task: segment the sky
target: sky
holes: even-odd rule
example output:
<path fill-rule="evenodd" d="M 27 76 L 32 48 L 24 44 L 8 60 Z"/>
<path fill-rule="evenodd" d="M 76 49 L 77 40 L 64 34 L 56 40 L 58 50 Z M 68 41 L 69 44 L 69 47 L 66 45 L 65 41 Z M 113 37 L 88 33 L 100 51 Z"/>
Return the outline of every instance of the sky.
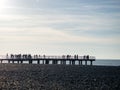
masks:
<path fill-rule="evenodd" d="M 11 54 L 11 53 L 16 54 L 14 53 L 36 54 L 59 55 L 68 54 L 75 55 L 73 54 L 84 55 L 89 55 L 96 56 L 96 58 L 101 59 L 120 59 L 120 4 L 120 0 L 0 0 L 0 55 L 5 55 L 6 53 Z"/>

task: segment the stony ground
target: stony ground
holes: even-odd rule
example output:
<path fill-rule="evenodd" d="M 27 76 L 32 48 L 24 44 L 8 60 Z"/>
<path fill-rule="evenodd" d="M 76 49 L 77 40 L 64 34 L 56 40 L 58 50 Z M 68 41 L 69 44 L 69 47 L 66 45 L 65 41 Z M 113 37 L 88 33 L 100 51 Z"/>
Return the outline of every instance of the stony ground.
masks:
<path fill-rule="evenodd" d="M 27 64 L 0 64 L 0 90 L 120 90 L 120 67 L 100 66 L 74 66 L 66 65 L 68 66 L 62 65 L 43 65 L 31 64 L 33 65 Z"/>

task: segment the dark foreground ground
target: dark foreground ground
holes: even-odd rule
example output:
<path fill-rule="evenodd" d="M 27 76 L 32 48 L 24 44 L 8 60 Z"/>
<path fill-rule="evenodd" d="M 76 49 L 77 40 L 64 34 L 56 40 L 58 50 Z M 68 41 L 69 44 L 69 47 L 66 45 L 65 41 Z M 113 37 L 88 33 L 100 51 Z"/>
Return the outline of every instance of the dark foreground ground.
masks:
<path fill-rule="evenodd" d="M 41 65 L 33 64 L 35 65 L 23 64 L 0 64 L 0 90 L 120 90 L 120 67 L 96 66 L 74 66 L 66 65 L 68 66 L 60 65 Z"/>

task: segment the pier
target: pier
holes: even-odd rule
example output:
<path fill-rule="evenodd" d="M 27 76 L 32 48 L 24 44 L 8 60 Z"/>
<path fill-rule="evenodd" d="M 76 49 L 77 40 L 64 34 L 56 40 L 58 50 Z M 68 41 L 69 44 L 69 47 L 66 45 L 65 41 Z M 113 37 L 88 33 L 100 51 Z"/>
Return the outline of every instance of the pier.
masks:
<path fill-rule="evenodd" d="M 15 55 L 11 54 L 10 55 L 6 54 L 8 55 L 3 55 L 3 56 L 1 55 L 0 59 L 0 63 L 4 63 L 2 62 L 7 61 L 9 63 L 14 63 L 18 62 L 16 63 L 21 64 L 25 62 L 26 60 L 29 64 L 33 64 L 34 61 L 38 63 L 36 64 L 56 64 L 67 65 L 65 64 L 72 65 L 76 65 L 76 61 L 78 64 L 79 65 L 83 65 L 83 61 L 84 63 L 84 65 L 88 65 L 88 61 L 89 63 L 89 65 L 93 65 L 93 61 L 95 61 L 95 57 L 93 56 L 86 55 L 82 56 L 76 55 L 71 56 L 73 55 L 67 55 L 57 56 L 53 55 L 55 56 L 40 55 L 22 54 L 24 55 L 18 54 L 13 54 Z"/>

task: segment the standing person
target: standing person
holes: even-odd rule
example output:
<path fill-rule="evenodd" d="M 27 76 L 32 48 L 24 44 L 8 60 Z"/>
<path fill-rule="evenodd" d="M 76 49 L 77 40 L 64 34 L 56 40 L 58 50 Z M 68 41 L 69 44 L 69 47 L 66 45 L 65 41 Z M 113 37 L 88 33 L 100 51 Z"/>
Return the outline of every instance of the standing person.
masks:
<path fill-rule="evenodd" d="M 76 59 L 76 55 L 74 55 L 74 59 Z"/>
<path fill-rule="evenodd" d="M 89 61 L 89 55 L 88 55 L 86 57 Z"/>
<path fill-rule="evenodd" d="M 69 59 L 69 55 L 67 55 L 67 59 Z"/>
<path fill-rule="evenodd" d="M 9 57 L 8 52 L 6 55 L 7 60 Z"/>
<path fill-rule="evenodd" d="M 43 55 L 44 59 L 45 59 L 45 57 L 47 56 Z"/>
<path fill-rule="evenodd" d="M 78 55 L 76 55 L 76 59 L 78 59 Z"/>
<path fill-rule="evenodd" d="M 39 59 L 41 56 L 42 55 L 39 55 Z"/>
<path fill-rule="evenodd" d="M 65 55 L 62 55 L 62 59 L 65 59 Z"/>
<path fill-rule="evenodd" d="M 86 58 L 85 54 L 83 57 L 84 61 Z"/>

